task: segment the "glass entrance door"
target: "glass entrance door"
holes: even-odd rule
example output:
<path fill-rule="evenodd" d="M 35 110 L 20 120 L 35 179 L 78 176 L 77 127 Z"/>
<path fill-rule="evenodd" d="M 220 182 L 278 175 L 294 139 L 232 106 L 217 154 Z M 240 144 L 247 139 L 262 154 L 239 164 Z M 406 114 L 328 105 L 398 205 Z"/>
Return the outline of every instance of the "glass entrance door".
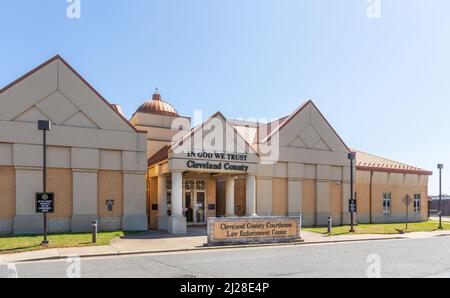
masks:
<path fill-rule="evenodd" d="M 193 192 L 188 191 L 184 193 L 185 213 L 186 220 L 188 225 L 191 225 L 195 223 L 194 212 L 194 203 Z"/>
<path fill-rule="evenodd" d="M 188 191 L 184 193 L 184 207 L 186 220 L 188 225 L 202 225 L 206 224 L 206 193 L 202 191 L 194 192 Z"/>
<path fill-rule="evenodd" d="M 196 192 L 196 211 L 195 209 L 196 215 L 195 224 L 202 225 L 206 224 L 206 197 L 205 192 Z"/>

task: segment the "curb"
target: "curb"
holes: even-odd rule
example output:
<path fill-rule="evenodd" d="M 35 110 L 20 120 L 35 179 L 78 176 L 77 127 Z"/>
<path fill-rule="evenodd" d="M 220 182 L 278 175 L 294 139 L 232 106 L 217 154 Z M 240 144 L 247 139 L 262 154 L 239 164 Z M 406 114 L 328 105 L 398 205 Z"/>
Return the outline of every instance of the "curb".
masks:
<path fill-rule="evenodd" d="M 81 258 L 108 257 L 130 256 L 144 254 L 154 254 L 175 253 L 186 252 L 184 253 L 214 250 L 221 250 L 253 248 L 278 247 L 288 247 L 313 245 L 346 243 L 357 242 L 384 241 L 382 240 L 400 240 L 409 239 L 406 237 L 400 237 L 383 238 L 363 239 L 341 240 L 337 240 L 304 242 L 303 240 L 297 242 L 285 243 L 255 244 L 222 246 L 207 246 L 191 248 L 156 250 L 149 250 L 127 252 L 103 253 L 96 254 L 76 255 L 55 256 L 49 257 L 44 257 L 32 259 L 20 260 L 11 263 L 21 263 L 43 261 L 48 261 L 66 259 L 75 256 Z M 113 247 L 114 251 L 118 249 Z M 0 265 L 2 265 L 1 261 Z"/>

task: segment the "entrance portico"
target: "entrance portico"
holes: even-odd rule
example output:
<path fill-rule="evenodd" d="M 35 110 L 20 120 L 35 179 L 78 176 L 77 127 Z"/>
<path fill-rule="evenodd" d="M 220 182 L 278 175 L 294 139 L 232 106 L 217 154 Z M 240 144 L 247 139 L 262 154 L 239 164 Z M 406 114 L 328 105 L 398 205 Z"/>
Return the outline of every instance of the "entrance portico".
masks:
<path fill-rule="evenodd" d="M 256 175 L 240 174 L 225 175 L 218 173 L 210 173 L 174 171 L 164 174 L 159 174 L 154 184 L 158 190 L 153 198 L 150 191 L 149 205 L 156 207 L 154 203 L 157 200 L 157 221 L 154 222 L 153 227 L 160 230 L 168 230 L 172 235 L 185 234 L 187 226 L 197 226 L 206 225 L 207 217 L 218 217 L 222 216 L 233 217 L 237 216 L 236 208 L 244 208 L 242 215 L 252 216 L 256 216 Z M 236 190 L 243 188 L 246 192 L 238 195 L 245 198 L 244 203 L 235 201 L 236 191 Z M 238 187 L 234 181 L 239 180 L 243 187 Z M 216 185 L 224 183 L 226 188 L 222 189 Z M 225 210 L 220 210 L 219 206 L 225 206 Z"/>
<path fill-rule="evenodd" d="M 190 172 L 173 171 L 167 175 L 160 175 L 158 178 L 158 189 L 167 189 L 162 184 L 169 182 L 171 185 L 168 191 L 158 192 L 158 224 L 157 228 L 160 230 L 167 230 L 174 235 L 186 233 L 186 227 L 193 226 L 206 225 L 207 218 L 221 216 L 233 217 L 237 216 L 235 207 L 236 189 L 235 179 L 240 179 L 246 183 L 243 195 L 245 198 L 244 202 L 245 208 L 243 215 L 252 216 L 256 216 L 256 176 L 252 175 L 219 175 Z M 225 197 L 219 194 L 221 190 L 217 190 L 217 184 L 225 180 Z M 216 207 L 220 204 L 226 206 L 225 214 L 221 215 L 221 211 Z M 219 201 L 224 199 L 224 203 Z"/>
<path fill-rule="evenodd" d="M 206 173 L 187 171 L 167 171 L 166 173 L 160 172 L 155 177 L 150 179 L 150 188 L 157 188 L 157 191 L 149 191 L 148 205 L 151 206 L 150 217 L 150 228 L 162 230 L 167 230 L 172 234 L 185 234 L 187 226 L 197 226 L 206 225 L 207 217 L 218 217 L 225 216 L 229 217 L 242 216 L 256 216 L 256 176 L 249 174 L 238 174 Z M 165 165 L 159 165 L 158 169 L 163 169 Z"/>

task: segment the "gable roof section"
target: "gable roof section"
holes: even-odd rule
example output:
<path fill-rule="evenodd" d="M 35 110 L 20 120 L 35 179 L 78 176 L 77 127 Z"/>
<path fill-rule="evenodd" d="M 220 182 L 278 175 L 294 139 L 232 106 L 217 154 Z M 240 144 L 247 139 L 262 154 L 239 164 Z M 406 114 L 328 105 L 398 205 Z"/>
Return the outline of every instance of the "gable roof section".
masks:
<path fill-rule="evenodd" d="M 312 100 L 309 100 L 304 103 L 298 108 L 290 115 L 288 117 L 282 118 L 280 119 L 281 123 L 272 130 L 272 131 L 264 141 L 265 142 L 269 142 L 276 133 L 279 133 L 296 117 L 305 109 L 309 106 L 311 106 L 318 112 L 320 116 L 337 137 L 339 140 L 348 151 L 348 152 L 352 151 L 350 149 L 336 131 L 326 118 L 324 116 L 322 113 L 317 107 Z"/>
<path fill-rule="evenodd" d="M 251 151 L 258 156 L 259 156 L 258 152 L 254 149 L 252 145 L 232 124 L 230 124 L 226 117 L 220 112 L 218 111 L 209 118 L 206 121 L 192 129 L 190 133 L 186 134 L 179 142 L 172 147 L 172 149 L 177 148 L 175 147 L 180 146 L 189 138 L 190 138 L 194 137 L 196 132 L 197 132 L 201 129 L 208 123 L 211 121 L 216 118 L 220 118 L 224 121 L 225 125 L 230 127 L 234 131 L 236 136 L 242 139 Z"/>
<path fill-rule="evenodd" d="M 139 133 L 144 133 L 138 130 L 122 115 L 94 88 L 72 67 L 61 57 L 61 56 L 57 55 L 27 73 L 6 86 L 0 89 L 0 96 L 6 92 L 10 90 L 16 86 L 20 83 L 31 77 L 35 74 L 42 70 L 56 61 L 64 66 L 78 79 L 98 98 L 116 115 L 132 129 L 132 131 Z M 60 91 L 58 85 L 56 91 Z M 59 68 L 58 70 L 58 77 L 59 75 Z M 59 76 L 58 78 L 58 84 L 59 82 Z"/>
<path fill-rule="evenodd" d="M 432 175 L 433 172 L 399 162 L 377 156 L 370 154 L 357 150 L 353 150 L 356 154 L 356 166 L 357 170 L 368 171 L 384 172 L 397 173 L 414 174 L 423 175 Z"/>

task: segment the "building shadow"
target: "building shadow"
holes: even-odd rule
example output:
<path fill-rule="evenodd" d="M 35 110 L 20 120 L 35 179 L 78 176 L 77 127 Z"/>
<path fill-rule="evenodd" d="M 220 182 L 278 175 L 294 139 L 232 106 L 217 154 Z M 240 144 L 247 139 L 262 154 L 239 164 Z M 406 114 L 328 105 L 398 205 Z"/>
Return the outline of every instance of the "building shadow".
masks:
<path fill-rule="evenodd" d="M 145 232 L 139 233 L 131 233 L 120 237 L 120 239 L 131 240 L 135 240 L 156 239 L 179 238 L 194 237 L 198 237 L 207 236 L 207 226 L 193 226 L 187 228 L 187 233 L 182 235 L 174 235 L 170 234 L 166 231 L 150 230 Z"/>

